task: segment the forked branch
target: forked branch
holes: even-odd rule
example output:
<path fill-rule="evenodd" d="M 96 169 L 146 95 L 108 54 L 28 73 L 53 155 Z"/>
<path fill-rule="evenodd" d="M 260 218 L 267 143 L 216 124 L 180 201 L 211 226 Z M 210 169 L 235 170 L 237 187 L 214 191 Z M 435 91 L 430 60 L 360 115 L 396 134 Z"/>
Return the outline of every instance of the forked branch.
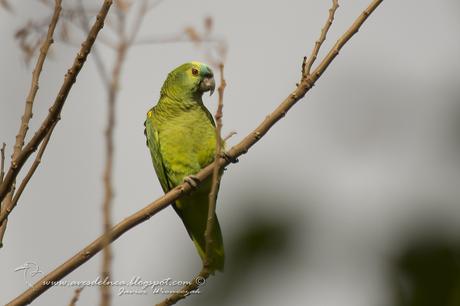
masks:
<path fill-rule="evenodd" d="M 309 57 L 304 57 L 304 62 L 302 66 L 302 76 L 305 77 L 309 75 L 313 64 L 317 57 L 321 47 L 325 40 L 328 32 L 334 20 L 335 13 L 339 6 L 338 0 L 332 0 L 332 6 L 329 10 L 329 15 L 327 20 L 324 26 L 321 31 L 320 36 L 316 42 L 314 47 Z"/>

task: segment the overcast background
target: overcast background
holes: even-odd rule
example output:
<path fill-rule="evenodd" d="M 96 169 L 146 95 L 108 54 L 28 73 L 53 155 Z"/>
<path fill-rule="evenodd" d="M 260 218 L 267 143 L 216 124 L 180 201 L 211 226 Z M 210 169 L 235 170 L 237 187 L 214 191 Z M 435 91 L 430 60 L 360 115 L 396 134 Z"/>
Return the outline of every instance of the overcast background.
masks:
<path fill-rule="evenodd" d="M 344 48 L 311 92 L 251 150 L 226 171 L 219 194 L 218 213 L 226 244 L 227 264 L 225 273 L 211 278 L 199 296 L 186 298 L 182 305 L 270 305 L 377 306 L 394 305 L 398 282 L 397 263 L 414 241 L 422 240 L 451 250 L 451 246 L 458 246 L 460 222 L 460 88 L 460 41 L 458 34 L 460 23 L 459 1 L 411 1 L 385 1 Z M 26 262 L 36 262 L 46 274 L 101 234 L 103 138 L 106 114 L 106 96 L 91 55 L 70 94 L 41 165 L 11 216 L 0 255 L 0 297 L 3 304 L 27 289 L 22 273 L 13 270 Z M 256 126 L 294 87 L 299 77 L 302 57 L 309 53 L 325 20 L 331 1 L 205 1 L 167 0 L 147 16 L 139 37 L 176 33 L 188 26 L 201 27 L 205 16 L 214 17 L 214 34 L 227 40 L 229 49 L 226 65 L 227 88 L 225 94 L 224 135 L 233 129 L 239 133 L 228 142 L 234 144 Z M 146 111 L 156 103 L 160 88 L 168 72 L 180 64 L 192 60 L 206 61 L 202 51 L 190 43 L 139 46 L 131 49 L 123 73 L 121 90 L 117 107 L 114 222 L 118 222 L 162 194 L 145 143 L 143 124 Z M 115 280 L 128 280 L 135 276 L 148 280 L 189 280 L 200 268 L 200 260 L 180 220 L 170 207 L 127 233 L 113 244 L 113 276 Z M 36 1 L 16 1 L 14 15 L 0 9 L 0 142 L 5 142 L 10 156 L 23 110 L 32 68 L 25 65 L 13 35 L 30 18 L 38 19 L 51 13 Z M 30 130 L 34 131 L 46 114 L 77 49 L 57 41 L 45 65 Z M 322 54 L 328 49 L 367 5 L 369 1 L 342 1 Z M 35 301 L 35 305 L 66 305 L 75 288 L 51 288 Z M 96 256 L 64 279 L 71 280 L 95 280 L 100 270 L 100 257 Z M 152 305 L 166 296 L 151 294 L 114 297 L 113 305 Z M 99 294 L 96 288 L 85 288 L 78 305 L 96 304 Z M 108 64 L 114 56 L 111 50 L 99 47 Z M 214 110 L 218 98 L 204 98 L 205 104 Z"/>

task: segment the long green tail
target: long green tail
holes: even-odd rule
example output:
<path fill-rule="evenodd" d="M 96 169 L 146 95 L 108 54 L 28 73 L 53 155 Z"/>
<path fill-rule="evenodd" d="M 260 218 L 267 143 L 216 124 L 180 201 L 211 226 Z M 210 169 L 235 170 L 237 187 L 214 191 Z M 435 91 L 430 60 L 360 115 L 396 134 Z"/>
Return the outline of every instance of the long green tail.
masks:
<path fill-rule="evenodd" d="M 209 202 L 208 193 L 201 190 L 197 190 L 178 201 L 173 205 L 176 211 L 181 218 L 203 262 L 205 261 L 205 238 L 204 234 L 206 229 Z M 211 251 L 211 266 L 208 268 L 212 271 L 218 270 L 223 272 L 224 266 L 224 251 L 223 240 L 221 231 L 217 216 L 215 216 L 215 221 L 212 236 L 214 246 Z M 206 191 L 208 188 L 202 188 Z"/>

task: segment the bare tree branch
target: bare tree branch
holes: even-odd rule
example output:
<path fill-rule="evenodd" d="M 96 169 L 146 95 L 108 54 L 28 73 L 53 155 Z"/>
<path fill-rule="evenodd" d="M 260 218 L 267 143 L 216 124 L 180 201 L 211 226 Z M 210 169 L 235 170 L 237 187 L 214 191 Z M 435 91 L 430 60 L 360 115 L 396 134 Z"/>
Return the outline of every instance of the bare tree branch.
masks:
<path fill-rule="evenodd" d="M 0 184 L 2 183 L 5 172 L 4 172 L 5 154 L 5 150 L 6 144 L 4 143 L 2 143 L 2 146 L 0 150 Z"/>
<path fill-rule="evenodd" d="M 216 126 L 215 130 L 216 132 L 216 149 L 214 166 L 212 180 L 212 187 L 209 196 L 209 206 L 208 215 L 205 233 L 205 240 L 206 244 L 205 248 L 206 254 L 204 268 L 210 267 L 211 262 L 210 253 L 214 242 L 212 239 L 212 234 L 215 224 L 215 214 L 217 194 L 220 182 L 220 169 L 218 160 L 221 156 L 222 146 L 223 148 L 221 135 L 223 111 L 223 96 L 226 85 L 226 81 L 224 77 L 224 64 L 220 63 L 220 85 L 218 88 L 218 105 L 215 116 Z"/>
<path fill-rule="evenodd" d="M 228 135 L 223 138 L 224 143 L 229 139 L 238 133 L 235 131 L 231 131 Z"/>
<path fill-rule="evenodd" d="M 313 86 L 338 54 L 340 50 L 346 43 L 359 29 L 369 16 L 384 0 L 374 0 L 362 13 L 355 21 L 349 29 L 341 36 L 334 46 L 324 58 L 318 67 L 307 77 L 303 78 L 297 88 L 283 100 L 279 106 L 260 123 L 258 127 L 249 134 L 241 141 L 230 149 L 227 154 L 230 158 L 235 159 L 244 154 L 268 132 L 280 119 L 284 117 L 291 107 L 299 101 Z M 100 251 L 103 247 L 104 236 L 100 236 L 82 250 L 45 276 L 16 298 L 6 305 L 11 306 L 24 305 L 31 302 L 51 287 L 53 281 L 58 281 L 83 264 Z M 149 219 L 154 215 L 177 200 L 190 192 L 192 188 L 188 183 L 183 183 L 137 212 L 129 216 L 114 226 L 110 231 L 111 241 L 114 241 L 126 232 L 137 225 Z M 196 174 L 197 178 L 202 182 L 213 173 L 216 164 L 212 163 Z M 222 157 L 217 160 L 220 169 L 226 166 L 230 163 L 227 159 Z M 194 283 L 189 286 L 184 287 L 186 290 L 193 287 Z"/>
<path fill-rule="evenodd" d="M 105 132 L 106 148 L 105 165 L 103 178 L 104 184 L 103 217 L 104 230 L 103 249 L 103 259 L 101 271 L 101 278 L 110 282 L 111 276 L 111 268 L 112 256 L 110 244 L 111 240 L 111 233 L 110 231 L 112 227 L 111 216 L 113 197 L 113 184 L 112 180 L 113 172 L 114 150 L 114 138 L 113 136 L 116 123 L 116 119 L 115 108 L 120 86 L 121 71 L 127 55 L 128 51 L 136 37 L 146 13 L 148 0 L 144 0 L 138 12 L 133 29 L 129 36 L 126 36 L 126 22 L 125 13 L 127 9 L 123 9 L 123 2 L 117 1 L 117 8 L 122 11 L 118 12 L 119 21 L 118 26 L 118 37 L 119 41 L 116 50 L 116 57 L 108 90 L 108 105 L 107 124 Z M 109 306 L 111 302 L 111 287 L 104 285 L 100 287 L 101 301 L 100 306 Z"/>
<path fill-rule="evenodd" d="M 0 0 L 0 7 L 1 7 L 10 12 L 12 12 L 13 11 L 11 6 L 7 0 Z"/>
<path fill-rule="evenodd" d="M 98 9 L 90 8 L 85 8 L 83 13 L 80 3 L 77 3 L 76 7 L 67 7 L 63 8 L 61 16 L 73 26 L 77 29 L 82 31 L 85 35 L 89 33 L 88 22 L 84 24 L 80 21 L 78 23 L 78 19 L 84 17 L 87 19 L 86 15 L 94 16 L 98 14 Z M 115 48 L 115 44 L 111 38 L 106 35 L 99 35 L 98 42 L 110 48 Z M 39 2 L 51 9 L 53 6 L 50 0 L 39 0 Z M 63 42 L 72 46 L 80 46 L 79 42 L 73 42 L 67 39 L 61 39 Z M 106 26 L 110 24 L 110 20 L 108 17 L 105 21 Z"/>
<path fill-rule="evenodd" d="M 112 0 L 105 0 L 93 26 L 86 39 L 82 44 L 81 48 L 77 55 L 71 68 L 70 68 L 65 76 L 64 81 L 58 94 L 46 117 L 40 127 L 32 138 L 21 151 L 16 158 L 12 160 L 9 168 L 0 187 L 0 202 L 4 199 L 6 195 L 11 189 L 15 179 L 24 164 L 32 153 L 35 152 L 38 146 L 43 140 L 55 122 L 59 120 L 60 113 L 70 91 L 76 80 L 78 74 L 83 66 L 100 30 L 102 29 L 105 19 L 112 3 Z"/>
<path fill-rule="evenodd" d="M 54 12 L 48 28 L 46 39 L 44 40 L 40 49 L 40 53 L 33 71 L 31 85 L 28 95 L 26 99 L 24 112 L 21 120 L 21 124 L 18 132 L 13 150 L 12 161 L 16 160 L 21 152 L 27 132 L 29 128 L 29 122 L 33 115 L 33 105 L 39 86 L 39 79 L 47 55 L 50 47 L 53 42 L 53 35 L 62 9 L 61 4 L 62 0 L 55 0 Z M 2 208 L 0 212 L 0 244 L 2 243 L 7 224 L 6 218 L 15 206 L 17 202 L 13 204 L 14 186 L 14 179 L 9 192 L 11 195 L 5 198 L 5 202 L 1 197 L 0 202 L 2 202 Z M 35 170 L 31 172 L 32 176 Z"/>
<path fill-rule="evenodd" d="M 111 279 L 110 269 L 112 256 L 110 247 L 111 235 L 110 230 L 112 226 L 111 219 L 111 206 L 113 198 L 113 185 L 112 181 L 114 145 L 113 134 L 115 127 L 115 108 L 121 73 L 121 69 L 125 59 L 127 49 L 127 45 L 121 42 L 118 49 L 115 65 L 112 73 L 112 77 L 109 88 L 107 125 L 105 131 L 106 146 L 104 174 L 103 176 L 104 186 L 103 215 L 104 228 L 103 243 L 104 247 L 103 252 L 103 261 L 102 265 L 101 278 L 109 280 Z M 101 306 L 106 306 L 110 305 L 110 287 L 103 285 L 101 288 Z"/>
<path fill-rule="evenodd" d="M 33 163 L 28 172 L 19 186 L 17 190 L 14 194 L 10 207 L 6 214 L 0 216 L 0 224 L 6 219 L 8 215 L 16 206 L 20 197 L 31 178 L 40 164 L 41 163 L 41 159 L 50 139 L 52 130 L 54 129 L 54 125 L 53 127 L 47 135 L 41 144 L 39 150 Z"/>
<path fill-rule="evenodd" d="M 4 170 L 5 154 L 5 149 L 6 145 L 4 142 L 0 151 L 0 185 L 3 181 L 4 175 L 5 174 Z M 0 248 L 4 247 L 3 246 L 3 239 L 6 229 L 6 223 L 4 223 L 0 222 Z M 4 210 L 5 212 L 6 205 L 10 198 L 12 198 L 12 193 L 9 193 L 3 202 L 0 201 L 0 216 Z"/>
<path fill-rule="evenodd" d="M 9 205 L 11 205 L 8 203 L 12 203 L 13 197 L 13 193 L 11 192 L 7 194 L 2 204 L 0 212 L 1 215 L 5 215 L 7 213 Z M 0 248 L 4 247 L 3 246 L 3 239 L 6 231 L 7 223 L 6 221 L 1 223 L 0 226 Z"/>
<path fill-rule="evenodd" d="M 55 3 L 54 13 L 49 26 L 46 38 L 43 43 L 40 49 L 40 54 L 32 74 L 31 86 L 26 100 L 24 113 L 21 120 L 21 124 L 18 133 L 16 137 L 16 142 L 14 146 L 14 150 L 13 154 L 12 159 L 15 160 L 21 151 L 24 144 L 24 140 L 26 136 L 27 132 L 29 128 L 29 122 L 33 115 L 33 105 L 37 92 L 39 88 L 39 81 L 40 75 L 42 71 L 43 66 L 50 47 L 53 42 L 53 36 L 62 8 L 61 4 L 62 0 L 56 0 Z"/>
<path fill-rule="evenodd" d="M 74 294 L 69 304 L 69 306 L 76 306 L 76 304 L 80 296 L 81 292 L 84 288 L 85 287 L 81 287 L 76 289 L 75 288 Z"/>
<path fill-rule="evenodd" d="M 107 70 L 98 51 L 97 46 L 93 46 L 93 53 L 94 59 L 97 69 L 104 84 L 107 89 L 110 86 L 109 81 Z M 87 11 L 84 6 L 83 1 L 84 0 L 79 0 L 78 3 L 78 7 L 80 10 L 80 19 L 82 27 L 85 32 L 85 33 L 89 33 L 90 29 L 89 28 L 89 21 L 87 17 Z"/>
<path fill-rule="evenodd" d="M 315 45 L 308 59 L 305 56 L 304 61 L 302 68 L 302 75 L 307 76 L 310 72 L 312 66 L 316 59 L 320 49 L 322 45 L 326 38 L 328 32 L 332 24 L 334 19 L 335 13 L 339 6 L 338 0 L 332 0 L 332 6 L 329 10 L 329 15 L 327 20 L 324 26 L 321 31 L 320 37 L 315 43 Z"/>

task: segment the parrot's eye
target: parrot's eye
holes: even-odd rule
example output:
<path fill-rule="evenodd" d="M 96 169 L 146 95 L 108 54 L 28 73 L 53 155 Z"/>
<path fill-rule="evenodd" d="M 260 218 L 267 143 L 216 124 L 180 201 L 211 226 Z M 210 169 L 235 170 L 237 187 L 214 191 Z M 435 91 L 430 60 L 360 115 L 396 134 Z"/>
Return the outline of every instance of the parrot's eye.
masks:
<path fill-rule="evenodd" d="M 192 74 L 195 76 L 197 76 L 199 72 L 198 69 L 194 68 L 192 68 Z"/>

